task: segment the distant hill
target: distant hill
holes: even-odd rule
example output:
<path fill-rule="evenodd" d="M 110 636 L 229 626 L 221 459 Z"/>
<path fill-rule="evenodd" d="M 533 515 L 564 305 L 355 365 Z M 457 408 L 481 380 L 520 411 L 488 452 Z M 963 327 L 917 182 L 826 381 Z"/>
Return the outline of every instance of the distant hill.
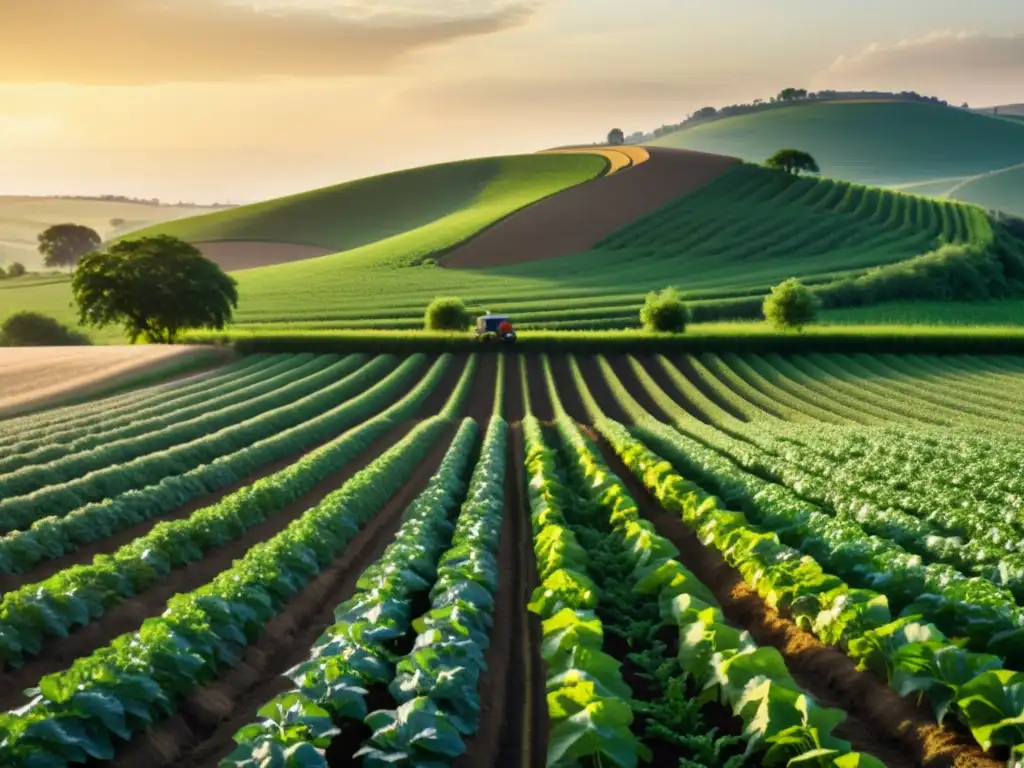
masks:
<path fill-rule="evenodd" d="M 42 267 L 42 259 L 37 250 L 37 236 L 41 231 L 54 224 L 72 222 L 92 227 L 106 240 L 158 223 L 224 209 L 223 207 L 155 204 L 151 201 L 134 200 L 115 196 L 91 197 L 64 196 L 58 197 L 0 196 L 0 267 L 17 261 L 31 270 Z"/>
<path fill-rule="evenodd" d="M 874 185 L 893 186 L 947 179 L 959 179 L 1008 168 L 1024 162 L 1024 122 L 997 119 L 968 110 L 931 103 L 891 100 L 857 100 L 849 101 L 811 101 L 700 124 L 657 138 L 649 144 L 733 155 L 759 163 L 782 147 L 795 147 L 809 152 L 817 159 L 824 175 Z"/>

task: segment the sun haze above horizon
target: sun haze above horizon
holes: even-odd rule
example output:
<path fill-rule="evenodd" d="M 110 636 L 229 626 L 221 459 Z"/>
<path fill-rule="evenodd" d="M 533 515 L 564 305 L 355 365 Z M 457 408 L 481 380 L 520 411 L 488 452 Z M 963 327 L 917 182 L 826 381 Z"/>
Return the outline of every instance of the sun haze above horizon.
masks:
<path fill-rule="evenodd" d="M 993 0 L 965 4 L 947 0 L 879 0 L 827 5 L 801 0 L 760 3 L 753 0 L 634 0 L 628 4 L 595 0 L 91 0 L 34 0 L 0 8 L 0 194 L 115 194 L 199 202 L 248 202 L 401 168 L 477 156 L 535 151 L 546 146 L 598 140 L 613 126 L 629 133 L 679 121 L 697 108 L 767 97 L 784 87 L 908 90 L 977 106 L 1024 101 L 1024 8 Z"/>

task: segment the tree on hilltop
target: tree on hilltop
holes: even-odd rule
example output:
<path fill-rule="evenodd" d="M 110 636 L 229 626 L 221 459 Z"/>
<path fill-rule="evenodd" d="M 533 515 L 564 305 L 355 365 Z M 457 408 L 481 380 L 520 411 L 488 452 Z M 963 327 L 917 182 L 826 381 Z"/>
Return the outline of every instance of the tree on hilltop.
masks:
<path fill-rule="evenodd" d="M 815 160 L 809 153 L 795 149 L 781 149 L 766 160 L 765 165 L 770 168 L 781 170 L 798 176 L 801 172 L 814 173 L 819 173 L 820 169 Z"/>
<path fill-rule="evenodd" d="M 96 231 L 84 225 L 66 223 L 50 226 L 38 235 L 38 252 L 44 256 L 43 262 L 46 267 L 67 267 L 72 270 L 82 257 L 100 246 L 102 239 Z"/>
<path fill-rule="evenodd" d="M 790 88 L 785 88 L 778 94 L 777 99 L 780 101 L 792 101 L 804 99 L 808 98 L 808 92 L 806 89 Z"/>
<path fill-rule="evenodd" d="M 623 145 L 625 140 L 624 133 L 620 128 L 614 128 L 608 133 L 607 142 L 610 145 Z"/>
<path fill-rule="evenodd" d="M 82 258 L 71 286 L 81 324 L 99 327 L 115 324 L 122 324 L 131 343 L 141 338 L 150 343 L 174 343 L 182 330 L 193 328 L 224 328 L 238 302 L 236 281 L 222 271 L 218 265 L 203 256 L 196 247 L 175 237 L 161 235 L 116 243 L 104 251 L 95 251 Z"/>

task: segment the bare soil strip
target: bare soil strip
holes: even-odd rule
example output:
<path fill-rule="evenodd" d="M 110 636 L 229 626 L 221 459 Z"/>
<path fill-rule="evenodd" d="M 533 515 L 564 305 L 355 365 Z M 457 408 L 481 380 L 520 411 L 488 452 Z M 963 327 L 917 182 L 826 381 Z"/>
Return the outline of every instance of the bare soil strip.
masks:
<path fill-rule="evenodd" d="M 119 754 L 113 764 L 130 768 L 141 765 L 170 766 L 175 765 L 214 766 L 234 748 L 233 735 L 241 726 L 258 719 L 257 710 L 272 697 L 289 689 L 293 684 L 282 674 L 308 657 L 312 645 L 322 632 L 334 623 L 333 609 L 354 594 L 357 582 L 365 569 L 379 558 L 402 524 L 402 514 L 408 505 L 424 488 L 440 464 L 454 435 L 455 427 L 451 426 L 401 489 L 330 565 L 290 599 L 284 610 L 270 622 L 258 640 L 246 650 L 241 664 L 229 670 L 216 681 L 187 697 L 172 718 L 133 740 Z"/>
<path fill-rule="evenodd" d="M 443 409 L 462 375 L 465 368 L 468 363 L 468 353 L 460 353 L 455 355 L 442 376 L 437 386 L 427 397 L 418 412 L 422 414 L 433 415 L 437 414 Z M 438 356 L 431 356 L 422 371 L 426 371 L 435 364 Z"/>
<path fill-rule="evenodd" d="M 521 359 L 525 360 L 527 373 L 527 382 L 532 414 L 541 421 L 551 421 L 554 417 L 553 407 L 544 375 L 542 359 L 536 355 L 523 355 Z"/>
<path fill-rule="evenodd" d="M 631 473 L 604 440 L 599 443 L 604 460 L 623 481 L 636 500 L 644 517 L 654 524 L 658 533 L 672 541 L 680 552 L 679 561 L 713 592 L 731 624 L 749 631 L 759 646 L 773 646 L 782 653 L 792 677 L 821 705 L 842 708 L 849 716 L 837 729 L 835 734 L 851 742 L 854 749 L 875 755 L 891 768 L 999 768 L 1003 762 L 982 753 L 967 735 L 933 724 L 931 717 L 912 702 L 897 695 L 873 674 L 856 671 L 856 664 L 837 647 L 826 646 L 769 606 L 717 552 L 703 546 L 678 518 L 663 509 Z"/>
<path fill-rule="evenodd" d="M 689 380 L 710 400 L 721 408 L 741 421 L 749 420 L 734 407 L 714 389 L 705 382 L 698 376 L 686 355 L 676 355 L 669 358 L 678 370 Z M 656 362 L 654 366 L 661 367 Z"/>
<path fill-rule="evenodd" d="M 621 355 L 609 355 L 607 358 L 612 369 L 620 381 L 649 415 L 664 423 L 671 423 L 671 419 L 667 416 L 663 410 L 651 397 L 647 391 L 640 383 L 627 358 Z"/>
<path fill-rule="evenodd" d="M 651 355 L 639 355 L 634 357 L 651 377 L 672 400 L 697 419 L 706 423 L 711 423 L 710 418 L 705 414 L 690 400 L 685 396 L 660 363 Z"/>
<path fill-rule="evenodd" d="M 261 523 L 251 528 L 240 538 L 207 552 L 203 558 L 173 571 L 144 592 L 118 604 L 102 616 L 85 626 L 76 629 L 63 639 L 51 638 L 42 654 L 32 659 L 22 668 L 9 670 L 0 674 L 0 708 L 6 710 L 24 703 L 23 689 L 34 685 L 42 676 L 67 667 L 77 658 L 87 655 L 123 634 L 137 630 L 145 619 L 160 615 L 166 608 L 167 600 L 174 595 L 191 591 L 207 583 L 253 546 L 274 536 L 340 486 L 407 434 L 415 422 L 409 421 L 397 425 L 375 441 L 339 471 L 316 484 L 310 491 Z"/>
<path fill-rule="evenodd" d="M 577 355 L 576 359 L 580 370 L 592 395 L 599 404 L 605 415 L 612 419 L 628 424 L 631 420 L 612 394 L 604 375 L 603 371 L 596 358 L 590 355 Z"/>
<path fill-rule="evenodd" d="M 526 207 L 479 233 L 443 257 L 440 264 L 449 268 L 487 268 L 550 258 L 586 251 L 612 232 L 671 201 L 708 183 L 739 162 L 736 158 L 684 150 L 648 147 L 649 159 L 609 175 L 602 176 L 569 188 Z"/>
<path fill-rule="evenodd" d="M 0 418 L 9 418 L 27 411 L 58 405 L 69 399 L 82 400 L 157 374 L 161 369 L 176 367 L 185 357 L 209 358 L 211 367 L 222 365 L 230 356 L 230 350 L 214 351 L 207 347 L 193 346 L 140 345 L 136 346 L 116 346 L 50 347 L 16 347 L 0 349 Z M 195 375 L 198 370 L 191 370 L 186 375 Z"/>
<path fill-rule="evenodd" d="M 486 424 L 490 420 L 494 407 L 498 369 L 498 353 L 494 352 L 478 353 L 479 361 L 463 411 L 462 416 L 473 418 L 482 429 L 486 428 Z"/>
<path fill-rule="evenodd" d="M 564 408 L 571 418 L 580 423 L 587 423 L 589 419 L 582 401 L 580 397 L 565 355 L 552 355 L 550 358 L 553 377 L 559 398 Z"/>
<path fill-rule="evenodd" d="M 205 257 L 216 263 L 225 271 L 234 271 L 268 266 L 319 257 L 337 252 L 331 249 L 316 246 L 290 243 L 261 241 L 201 241 L 193 243 Z"/>
<path fill-rule="evenodd" d="M 503 414 L 505 419 L 510 423 L 519 423 L 524 417 L 525 411 L 520 372 L 520 356 L 515 353 L 505 353 L 504 373 L 504 391 Z"/>
<path fill-rule="evenodd" d="M 505 481 L 505 501 L 499 557 L 501 580 L 496 597 L 495 619 L 491 645 L 486 654 L 487 668 L 481 679 L 481 726 L 478 732 L 467 740 L 467 752 L 455 762 L 455 768 L 543 768 L 546 744 L 538 744 L 533 716 L 538 712 L 547 713 L 543 678 L 537 679 L 540 661 L 531 626 L 531 618 L 537 618 L 526 609 L 536 578 L 536 568 L 532 560 L 532 544 L 528 530 L 528 518 L 522 493 L 523 483 L 521 433 L 514 427 L 511 435 Z M 546 739 L 546 727 L 539 733 Z"/>

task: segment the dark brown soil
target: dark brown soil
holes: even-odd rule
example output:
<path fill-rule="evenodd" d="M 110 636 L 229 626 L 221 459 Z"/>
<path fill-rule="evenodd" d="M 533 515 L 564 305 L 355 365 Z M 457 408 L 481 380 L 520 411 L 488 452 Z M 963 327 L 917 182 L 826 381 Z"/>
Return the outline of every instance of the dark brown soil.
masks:
<path fill-rule="evenodd" d="M 576 356 L 577 363 L 589 390 L 606 417 L 625 424 L 631 423 L 632 420 L 615 399 L 604 377 L 603 371 L 596 358 L 591 355 L 582 354 Z"/>
<path fill-rule="evenodd" d="M 731 624 L 749 631 L 759 646 L 774 646 L 782 653 L 791 675 L 820 704 L 844 709 L 849 717 L 836 730 L 837 735 L 851 742 L 854 749 L 872 754 L 892 768 L 923 766 L 927 768 L 1000 768 L 1002 761 L 985 754 L 965 736 L 938 725 L 911 701 L 901 698 L 874 675 L 857 671 L 855 663 L 838 648 L 824 645 L 767 604 L 717 552 L 703 546 L 678 518 L 661 508 L 605 442 L 600 442 L 602 454 L 609 465 L 624 481 L 640 507 L 642 514 L 654 524 L 659 534 L 671 540 L 680 551 L 679 561 L 694 573 L 714 594 Z"/>
<path fill-rule="evenodd" d="M 434 390 L 430 392 L 417 412 L 424 416 L 432 416 L 437 414 L 444 408 L 456 385 L 461 377 L 468 362 L 468 353 L 459 353 L 454 355 L 437 386 Z M 438 356 L 430 356 L 427 361 L 426 366 L 421 369 L 421 374 L 425 374 L 435 363 Z"/>
<path fill-rule="evenodd" d="M 669 202 L 708 183 L 739 162 L 736 158 L 677 149 L 648 147 L 649 159 L 632 167 L 569 188 L 526 207 L 479 233 L 443 257 L 440 264 L 449 268 L 484 268 L 551 258 L 588 250 L 607 235 Z"/>
<path fill-rule="evenodd" d="M 489 421 L 493 412 L 496 392 L 498 361 L 498 352 L 484 352 L 478 354 L 479 360 L 478 365 L 462 415 L 472 418 L 482 427 Z"/>
<path fill-rule="evenodd" d="M 661 407 L 656 403 L 637 377 L 627 357 L 620 355 L 609 355 L 607 358 L 613 370 L 625 388 L 644 409 L 649 414 L 656 419 L 664 423 L 671 423 L 671 419 L 667 416 Z"/>
<path fill-rule="evenodd" d="M 639 355 L 634 357 L 654 381 L 674 402 L 696 418 L 707 423 L 711 423 L 710 418 L 699 409 L 697 405 L 687 398 L 674 382 L 654 355 Z"/>
<path fill-rule="evenodd" d="M 137 630 L 146 618 L 160 615 L 166 608 L 167 600 L 174 595 L 191 591 L 208 582 L 254 545 L 268 539 L 282 530 L 401 439 L 411 429 L 413 422 L 405 422 L 395 426 L 375 441 L 339 471 L 317 483 L 310 491 L 269 518 L 246 531 L 242 537 L 207 552 L 203 558 L 173 571 L 145 592 L 118 604 L 100 618 L 71 632 L 67 638 L 51 640 L 40 655 L 32 659 L 23 668 L 8 670 L 0 675 L 0 707 L 7 709 L 20 705 L 24 699 L 22 690 L 35 684 L 42 676 L 69 666 L 75 659 L 86 655 L 123 634 Z"/>
<path fill-rule="evenodd" d="M 561 354 L 550 356 L 552 372 L 558 396 L 564 408 L 571 418 L 578 422 L 587 422 L 589 419 L 572 375 L 566 356 Z"/>
<path fill-rule="evenodd" d="M 408 505 L 423 489 L 441 462 L 455 431 L 454 424 L 436 443 L 411 477 L 333 562 L 290 599 L 284 610 L 271 620 L 258 640 L 247 649 L 242 664 L 229 670 L 214 683 L 195 692 L 186 699 L 172 718 L 133 740 L 118 755 L 115 764 L 126 767 L 188 765 L 213 767 L 234 748 L 233 735 L 241 726 L 258 719 L 257 710 L 272 697 L 291 688 L 291 681 L 280 675 L 308 657 L 312 644 L 333 621 L 333 609 L 353 595 L 358 580 L 365 568 L 378 559 L 401 525 L 401 515 Z"/>
<path fill-rule="evenodd" d="M 668 358 L 683 375 L 692 382 L 699 391 L 715 404 L 739 420 L 746 421 L 746 417 L 738 411 L 724 398 L 697 375 L 688 355 L 674 355 Z"/>
<path fill-rule="evenodd" d="M 198 241 L 193 244 L 202 252 L 205 257 L 216 263 L 226 272 L 274 265 L 324 256 L 335 252 L 329 249 L 316 246 L 288 243 L 256 241 Z"/>
<path fill-rule="evenodd" d="M 539 658 L 529 627 L 531 614 L 526 609 L 532 584 L 536 583 L 536 570 L 531 557 L 531 539 L 527 531 L 528 519 L 521 490 L 523 479 L 519 430 L 513 428 L 505 480 L 505 501 L 499 557 L 501 580 L 498 590 L 491 644 L 486 655 L 487 669 L 482 676 L 480 689 L 481 707 L 480 730 L 466 741 L 468 751 L 456 761 L 455 768 L 503 768 L 510 765 L 519 768 L 541 768 L 544 764 L 544 745 L 537 749 L 532 713 L 546 710 L 543 679 L 530 678 L 530 670 L 539 669 Z"/>
<path fill-rule="evenodd" d="M 543 362 L 539 355 L 524 355 L 520 358 L 525 361 L 527 368 L 527 380 L 531 411 L 534 416 L 542 421 L 550 421 L 555 417 L 543 369 Z"/>
<path fill-rule="evenodd" d="M 510 424 L 519 422 L 524 418 L 525 408 L 520 371 L 520 357 L 517 353 L 504 353 L 504 377 L 503 416 Z"/>

